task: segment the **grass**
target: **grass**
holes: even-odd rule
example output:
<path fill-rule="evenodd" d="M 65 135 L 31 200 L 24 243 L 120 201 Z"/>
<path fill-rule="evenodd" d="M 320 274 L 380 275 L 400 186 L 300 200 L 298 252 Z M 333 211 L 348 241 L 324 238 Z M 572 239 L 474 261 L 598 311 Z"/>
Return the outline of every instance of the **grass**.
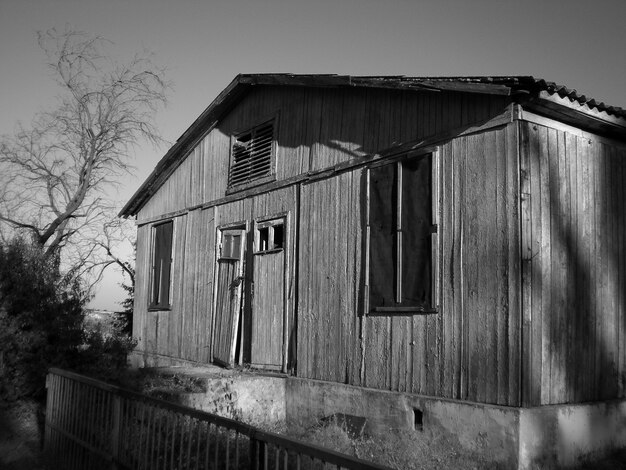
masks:
<path fill-rule="evenodd" d="M 298 439 L 356 457 L 361 459 L 370 461 L 396 469 L 416 470 L 437 469 L 465 470 L 476 469 L 494 469 L 505 468 L 489 462 L 481 454 L 468 455 L 467 451 L 461 449 L 459 443 L 441 434 L 431 433 L 427 431 L 397 431 L 391 430 L 386 434 L 371 436 L 364 434 L 360 436 L 353 436 L 342 424 L 332 422 L 321 422 L 307 429 L 292 431 L 292 435 Z"/>

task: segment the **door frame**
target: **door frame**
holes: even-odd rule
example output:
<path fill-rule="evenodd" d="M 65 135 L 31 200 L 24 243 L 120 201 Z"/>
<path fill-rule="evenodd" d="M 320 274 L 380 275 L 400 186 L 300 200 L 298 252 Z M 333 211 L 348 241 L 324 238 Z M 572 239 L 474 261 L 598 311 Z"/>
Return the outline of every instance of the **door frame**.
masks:
<path fill-rule="evenodd" d="M 215 229 L 216 230 L 214 251 L 215 255 L 214 260 L 213 290 L 212 307 L 213 314 L 211 324 L 211 346 L 210 357 L 211 362 L 215 362 L 215 345 L 216 331 L 217 303 L 219 280 L 219 262 L 223 232 L 227 230 L 243 230 L 245 234 L 245 239 L 243 242 L 243 255 L 241 260 L 240 275 L 243 276 L 243 285 L 241 289 L 240 308 L 238 326 L 235 332 L 232 348 L 236 351 L 237 347 L 237 343 L 242 341 L 243 335 L 243 320 L 245 301 L 245 288 L 247 263 L 248 241 L 250 230 L 250 224 L 248 220 L 240 220 L 240 221 L 218 225 Z M 241 364 L 241 353 L 239 357 L 234 357 L 233 364 Z M 243 346 L 239 343 L 240 352 Z M 241 333 L 238 332 L 241 328 Z"/>
<path fill-rule="evenodd" d="M 284 258 L 283 263 L 283 291 L 282 295 L 283 303 L 283 320 L 282 343 L 282 358 L 280 367 L 282 372 L 287 373 L 289 346 L 289 329 L 290 307 L 289 296 L 290 284 L 291 252 L 293 248 L 292 244 L 291 211 L 285 211 L 253 218 L 251 230 L 251 244 L 254 250 L 248 255 L 252 257 L 256 256 L 257 238 L 257 227 L 269 221 L 283 219 L 284 234 L 283 247 Z M 255 315 L 251 304 L 250 309 L 251 315 Z M 253 257 L 251 266 L 253 270 L 254 259 Z M 254 283 L 254 278 L 249 281 Z"/>

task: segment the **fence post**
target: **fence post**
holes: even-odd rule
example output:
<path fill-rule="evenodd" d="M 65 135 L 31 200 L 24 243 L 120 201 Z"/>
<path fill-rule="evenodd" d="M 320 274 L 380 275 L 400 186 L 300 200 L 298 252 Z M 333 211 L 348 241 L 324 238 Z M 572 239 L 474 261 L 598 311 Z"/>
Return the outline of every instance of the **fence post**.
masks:
<path fill-rule="evenodd" d="M 252 433 L 250 436 L 250 448 L 251 470 L 266 470 L 266 458 L 265 460 L 266 449 L 265 442 L 261 440 L 256 439 L 256 434 Z"/>
<path fill-rule="evenodd" d="M 121 397 L 113 392 L 112 427 L 111 435 L 112 443 L 111 447 L 112 451 L 112 470 L 117 470 L 120 468 L 118 464 L 120 461 L 120 452 L 122 411 L 121 402 Z"/>

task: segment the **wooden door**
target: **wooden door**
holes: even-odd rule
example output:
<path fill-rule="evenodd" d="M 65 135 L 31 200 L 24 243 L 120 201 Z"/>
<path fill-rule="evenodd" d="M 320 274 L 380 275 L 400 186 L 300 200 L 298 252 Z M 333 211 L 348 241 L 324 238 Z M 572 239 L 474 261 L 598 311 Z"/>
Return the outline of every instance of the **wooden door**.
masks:
<path fill-rule="evenodd" d="M 254 250 L 252 270 L 253 286 L 251 304 L 251 364 L 270 369 L 281 369 L 283 365 L 285 306 L 285 268 L 286 236 L 284 218 L 254 224 Z"/>
<path fill-rule="evenodd" d="M 220 242 L 217 248 L 217 277 L 214 334 L 214 347 L 213 351 L 214 361 L 226 366 L 234 365 L 237 336 L 242 308 L 242 291 L 246 230 L 242 228 L 221 230 Z"/>

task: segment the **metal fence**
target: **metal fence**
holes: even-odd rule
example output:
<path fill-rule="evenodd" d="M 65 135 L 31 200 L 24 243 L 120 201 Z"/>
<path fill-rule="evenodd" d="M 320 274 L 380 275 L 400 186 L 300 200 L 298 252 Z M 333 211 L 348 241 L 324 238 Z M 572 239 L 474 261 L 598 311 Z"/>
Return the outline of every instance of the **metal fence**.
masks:
<path fill-rule="evenodd" d="M 44 450 L 49 468 L 62 469 L 130 469 L 134 470 L 185 469 L 243 469 L 266 470 L 295 469 L 301 470 L 336 468 L 375 470 L 385 470 L 385 467 L 259 429 L 233 420 L 143 395 L 61 369 L 50 369 L 47 381 L 47 401 Z"/>

